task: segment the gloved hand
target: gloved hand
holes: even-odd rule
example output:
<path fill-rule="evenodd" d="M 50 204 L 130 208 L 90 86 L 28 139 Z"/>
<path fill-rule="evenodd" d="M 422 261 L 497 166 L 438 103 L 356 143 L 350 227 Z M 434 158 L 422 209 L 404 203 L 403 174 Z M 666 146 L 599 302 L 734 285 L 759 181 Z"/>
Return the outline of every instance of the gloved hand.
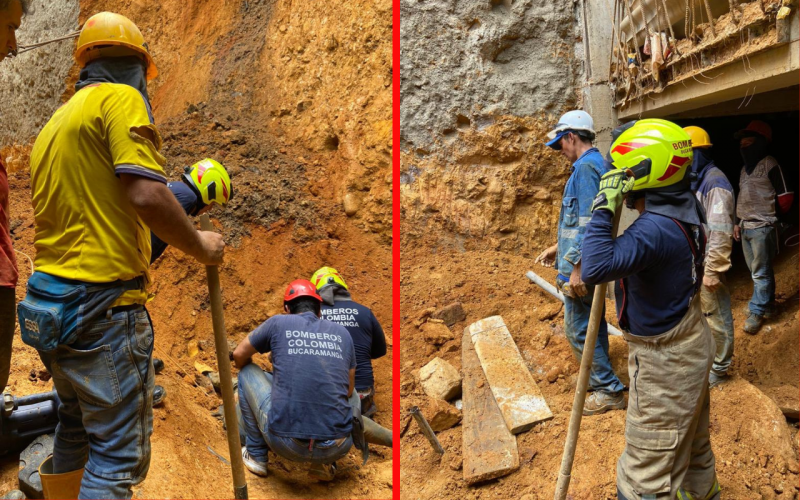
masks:
<path fill-rule="evenodd" d="M 614 215 L 622 203 L 625 194 L 632 190 L 635 183 L 635 177 L 628 177 L 624 170 L 615 169 L 608 172 L 601 177 L 598 193 L 594 200 L 592 207 L 592 212 L 597 209 L 607 209 Z"/>

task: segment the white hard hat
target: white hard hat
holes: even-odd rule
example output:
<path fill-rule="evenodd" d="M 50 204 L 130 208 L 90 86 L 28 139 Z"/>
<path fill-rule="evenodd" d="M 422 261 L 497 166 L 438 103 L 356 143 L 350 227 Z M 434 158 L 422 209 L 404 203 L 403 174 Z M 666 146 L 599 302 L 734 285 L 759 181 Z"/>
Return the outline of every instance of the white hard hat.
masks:
<path fill-rule="evenodd" d="M 548 139 L 547 146 L 557 150 L 561 148 L 555 147 L 563 136 L 570 132 L 576 132 L 580 131 L 587 132 L 594 136 L 595 134 L 592 117 L 584 111 L 580 110 L 574 110 L 568 112 L 561 116 L 555 128 L 547 134 Z"/>

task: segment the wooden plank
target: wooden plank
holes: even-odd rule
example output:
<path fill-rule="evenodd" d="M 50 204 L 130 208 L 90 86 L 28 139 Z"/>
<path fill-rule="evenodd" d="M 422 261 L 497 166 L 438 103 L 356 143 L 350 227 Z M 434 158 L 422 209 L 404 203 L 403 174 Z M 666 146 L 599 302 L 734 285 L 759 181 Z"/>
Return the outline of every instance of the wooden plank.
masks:
<path fill-rule="evenodd" d="M 509 430 L 514 434 L 527 430 L 537 423 L 552 418 L 553 416 L 542 394 L 524 362 L 516 345 L 501 316 L 493 316 L 474 323 L 467 328 L 492 392 Z"/>
<path fill-rule="evenodd" d="M 464 479 L 468 485 L 504 476 L 520 468 L 516 439 L 508 429 L 491 392 L 473 345 L 467 328 L 463 332 L 462 348 L 463 396 L 462 446 Z"/>

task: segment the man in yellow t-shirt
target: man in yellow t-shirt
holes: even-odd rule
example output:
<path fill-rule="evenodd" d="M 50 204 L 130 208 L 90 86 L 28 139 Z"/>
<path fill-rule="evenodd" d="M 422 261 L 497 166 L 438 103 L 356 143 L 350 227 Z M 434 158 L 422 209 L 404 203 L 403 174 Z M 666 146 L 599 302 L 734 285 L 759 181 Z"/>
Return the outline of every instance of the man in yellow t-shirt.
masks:
<path fill-rule="evenodd" d="M 36 348 L 52 376 L 61 404 L 51 464 L 42 470 L 59 475 L 41 474 L 42 482 L 58 498 L 131 498 L 131 487 L 143 481 L 149 468 L 154 376 L 152 361 L 153 339 L 152 327 L 146 309 L 151 230 L 165 242 L 196 258 L 203 265 L 221 264 L 225 247 L 220 234 L 196 230 L 166 185 L 160 137 L 153 120 L 147 93 L 147 82 L 158 74 L 139 29 L 122 15 L 104 12 L 87 19 L 79 37 L 76 59 L 81 69 L 75 95 L 53 115 L 38 137 L 31 154 L 31 186 L 35 220 L 36 273 L 29 279 L 27 294 L 18 311 L 23 341 Z M 53 492 L 55 483 L 64 490 Z"/>

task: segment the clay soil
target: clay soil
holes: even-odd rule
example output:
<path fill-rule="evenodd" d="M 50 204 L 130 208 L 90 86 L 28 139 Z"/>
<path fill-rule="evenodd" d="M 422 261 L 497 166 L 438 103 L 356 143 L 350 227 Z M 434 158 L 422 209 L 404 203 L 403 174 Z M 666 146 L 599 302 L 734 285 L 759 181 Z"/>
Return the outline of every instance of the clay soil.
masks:
<path fill-rule="evenodd" d="M 226 165 L 235 185 L 235 197 L 226 209 L 214 208 L 211 218 L 228 243 L 225 262 L 220 269 L 229 343 L 239 343 L 257 324 L 282 311 L 282 293 L 289 280 L 308 277 L 319 266 L 333 265 L 345 276 L 356 300 L 372 308 L 386 331 L 389 354 L 375 362 L 377 422 L 392 429 L 391 228 L 387 211 L 391 198 L 390 174 L 378 160 L 391 153 L 388 134 L 376 117 L 391 116 L 390 95 L 382 81 L 389 68 L 391 16 L 371 2 L 355 16 L 356 1 L 335 11 L 282 2 L 162 2 L 153 10 L 141 2 L 81 1 L 81 20 L 100 10 L 115 10 L 134 18 L 152 42 L 162 75 L 149 89 L 167 160 L 167 175 L 176 181 L 184 166 L 210 155 Z M 232 494 L 231 468 L 216 455 L 228 458 L 228 445 L 221 421 L 213 416 L 222 401 L 195 368 L 197 361 L 217 370 L 204 267 L 170 248 L 152 268 L 154 300 L 148 305 L 155 332 L 155 356 L 164 360 L 166 369 L 155 380 L 168 391 L 164 405 L 155 409 L 151 467 L 147 479 L 133 491 L 136 498 L 230 498 Z M 336 480 L 324 484 L 308 477 L 306 467 L 270 455 L 270 477 L 263 479 L 246 472 L 251 498 L 390 498 L 392 493 L 392 449 L 371 447 L 371 457 L 363 468 L 354 451 L 340 462 Z M 12 233 L 21 271 L 17 297 L 21 301 L 32 266 L 34 225 L 27 168 L 29 143 L 3 148 L 10 169 Z M 20 395 L 49 391 L 52 382 L 40 380 L 43 367 L 35 351 L 25 346 L 16 334 L 9 393 Z M 17 487 L 17 461 L 12 458 L 0 461 L 0 494 Z M 342 197 L 351 192 L 357 197 L 356 212 L 345 215 Z M 317 134 L 311 120 L 329 127 L 317 145 L 308 139 Z M 320 102 L 297 106 L 296 97 L 317 96 Z M 362 98 L 361 106 L 346 106 L 356 88 Z M 191 357 L 187 345 L 196 344 L 200 351 Z M 257 356 L 256 361 L 268 368 L 266 360 Z M 280 62 L 280 71 L 266 71 Z"/>
<path fill-rule="evenodd" d="M 449 246 L 432 237 L 415 237 L 403 241 L 401 296 L 402 303 L 401 440 L 402 492 L 414 491 L 414 498 L 522 498 L 527 500 L 552 498 L 559 470 L 579 365 L 574 359 L 563 330 L 563 308 L 559 302 L 528 281 L 523 274 L 530 269 L 554 283 L 556 271 L 533 265 L 533 256 Z M 733 380 L 711 391 L 711 435 L 719 480 L 723 488 L 723 498 L 740 499 L 798 499 L 797 422 L 787 422 L 778 406 L 798 406 L 798 249 L 786 250 L 779 256 L 777 294 L 780 312 L 758 335 L 750 336 L 741 331 L 752 286 L 743 264 L 730 273 L 736 331 Z M 502 315 L 555 417 L 517 436 L 521 469 L 505 477 L 470 487 L 462 479 L 462 427 L 458 425 L 437 435 L 446 452 L 440 459 L 408 415 L 410 406 L 430 407 L 431 401 L 420 388 L 418 370 L 437 355 L 461 369 L 461 330 L 472 322 L 495 314 Z M 624 411 L 583 418 L 569 499 L 616 499 L 616 462 L 624 447 Z M 460 300 L 468 317 L 452 327 L 455 339 L 439 347 L 427 344 L 416 326 L 424 310 L 443 306 Z M 627 386 L 627 347 L 620 337 L 611 337 L 611 356 L 617 373 Z M 613 302 L 607 301 L 607 318 L 613 320 Z"/>

